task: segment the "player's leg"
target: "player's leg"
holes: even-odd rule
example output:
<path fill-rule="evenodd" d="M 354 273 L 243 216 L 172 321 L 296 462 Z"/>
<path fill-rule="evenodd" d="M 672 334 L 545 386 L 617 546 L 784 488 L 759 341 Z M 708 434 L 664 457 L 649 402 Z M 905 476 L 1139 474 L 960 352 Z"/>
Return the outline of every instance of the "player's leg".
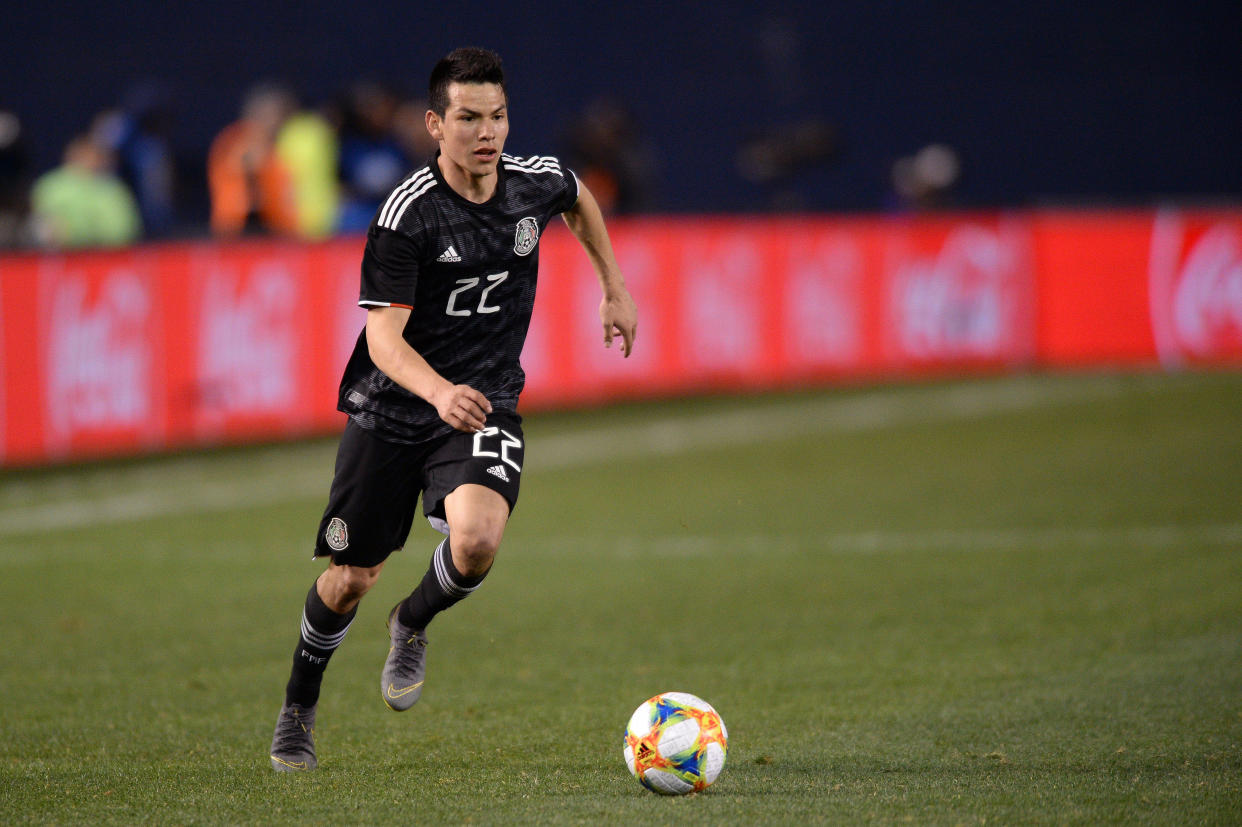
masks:
<path fill-rule="evenodd" d="M 389 553 L 402 545 L 412 522 L 418 489 L 402 446 L 392 446 L 369 435 L 351 422 L 342 436 L 332 488 L 317 537 L 315 557 L 331 556 L 330 564 L 308 591 L 302 612 L 299 637 L 270 753 L 273 768 L 282 771 L 312 769 L 316 766 L 313 727 L 323 676 L 333 652 L 343 641 L 363 596 L 375 583 Z"/>
<path fill-rule="evenodd" d="M 333 653 L 342 642 L 356 614 L 360 600 L 376 581 L 383 566 L 383 562 L 372 567 L 331 564 L 317 579 L 308 592 L 302 614 L 300 635 L 286 692 L 285 706 L 297 705 L 307 710 L 317 704 L 324 672 Z"/>
<path fill-rule="evenodd" d="M 395 711 L 407 710 L 420 698 L 425 675 L 426 628 L 434 617 L 467 597 L 479 587 L 489 571 L 500 544 L 510 511 L 509 504 L 500 494 L 483 486 L 468 484 L 456 489 L 445 498 L 443 504 L 450 533 L 434 551 L 428 569 L 418 587 L 389 614 L 389 629 L 392 643 L 381 679 L 381 688 L 386 704 Z"/>
<path fill-rule="evenodd" d="M 322 678 L 332 654 L 344 639 L 355 616 L 360 599 L 375 581 L 383 564 L 368 568 L 332 564 L 310 587 L 303 609 L 299 639 L 295 651 L 290 677 L 285 689 L 285 700 L 278 718 L 270 752 L 272 767 L 280 771 L 313 770 L 317 765 L 313 734 Z"/>
<path fill-rule="evenodd" d="M 434 551 L 427 570 L 417 588 L 390 612 L 389 626 L 392 645 L 381 677 L 381 689 L 387 706 L 398 711 L 408 709 L 420 698 L 425 672 L 426 628 L 434 617 L 472 594 L 487 576 L 502 538 L 519 490 L 523 443 L 519 421 L 490 416 L 501 424 L 489 428 L 489 434 L 454 436 L 428 459 L 423 505 L 431 521 L 448 535 Z"/>
<path fill-rule="evenodd" d="M 509 504 L 500 494 L 483 486 L 468 484 L 457 488 L 445 498 L 444 507 L 450 533 L 436 549 L 422 582 L 397 608 L 397 619 L 408 628 L 423 631 L 435 616 L 463 599 L 476 590 L 488 573 L 500 544 L 509 515 Z"/>

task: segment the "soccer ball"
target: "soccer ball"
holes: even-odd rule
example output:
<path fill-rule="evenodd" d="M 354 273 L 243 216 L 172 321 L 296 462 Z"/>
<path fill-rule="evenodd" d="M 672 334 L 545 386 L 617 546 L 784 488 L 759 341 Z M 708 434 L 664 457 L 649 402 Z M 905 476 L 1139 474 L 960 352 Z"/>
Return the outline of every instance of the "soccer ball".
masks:
<path fill-rule="evenodd" d="M 624 758 L 629 771 L 648 789 L 667 796 L 701 791 L 714 782 L 724 767 L 727 748 L 727 730 L 721 717 L 710 704 L 691 694 L 679 692 L 667 692 L 652 697 L 637 708 L 629 720 L 624 741 Z"/>

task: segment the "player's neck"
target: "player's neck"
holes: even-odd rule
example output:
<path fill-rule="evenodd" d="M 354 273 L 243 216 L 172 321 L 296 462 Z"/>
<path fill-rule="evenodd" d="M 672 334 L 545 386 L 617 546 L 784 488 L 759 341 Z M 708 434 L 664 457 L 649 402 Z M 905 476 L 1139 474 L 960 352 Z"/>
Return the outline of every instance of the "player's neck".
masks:
<path fill-rule="evenodd" d="M 436 160 L 445 181 L 456 193 L 472 203 L 481 204 L 491 199 L 495 193 L 498 183 L 498 176 L 494 173 L 482 176 L 472 174 L 441 153 Z"/>

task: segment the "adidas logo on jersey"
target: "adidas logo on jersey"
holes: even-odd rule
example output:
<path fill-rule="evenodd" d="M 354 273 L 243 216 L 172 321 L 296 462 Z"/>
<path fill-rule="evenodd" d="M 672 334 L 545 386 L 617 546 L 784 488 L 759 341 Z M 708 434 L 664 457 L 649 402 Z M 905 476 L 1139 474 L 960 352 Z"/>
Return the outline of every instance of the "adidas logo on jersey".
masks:
<path fill-rule="evenodd" d="M 436 260 L 439 262 L 459 262 L 462 260 L 460 255 L 456 251 L 454 246 L 450 245 Z"/>
<path fill-rule="evenodd" d="M 510 481 L 508 476 L 502 464 L 487 468 L 487 472 L 497 477 L 506 482 Z"/>

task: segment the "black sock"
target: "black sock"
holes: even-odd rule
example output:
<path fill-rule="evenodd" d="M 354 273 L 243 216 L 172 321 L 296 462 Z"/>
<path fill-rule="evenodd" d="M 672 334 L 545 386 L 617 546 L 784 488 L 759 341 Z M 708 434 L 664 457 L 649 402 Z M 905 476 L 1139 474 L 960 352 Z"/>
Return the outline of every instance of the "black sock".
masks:
<path fill-rule="evenodd" d="M 486 576 L 488 572 L 472 577 L 464 576 L 454 567 L 448 537 L 434 551 L 428 570 L 420 584 L 400 605 L 398 612 L 398 620 L 407 627 L 417 630 L 425 629 L 435 615 L 462 600 L 475 590 Z"/>
<path fill-rule="evenodd" d="M 313 706 L 318 700 L 322 677 L 332 653 L 342 642 L 357 611 L 357 607 L 345 614 L 338 614 L 324 604 L 317 591 L 317 585 L 313 584 L 307 596 L 301 623 L 301 634 L 294 654 L 292 672 L 286 688 L 286 705 L 295 703 L 305 707 Z"/>

